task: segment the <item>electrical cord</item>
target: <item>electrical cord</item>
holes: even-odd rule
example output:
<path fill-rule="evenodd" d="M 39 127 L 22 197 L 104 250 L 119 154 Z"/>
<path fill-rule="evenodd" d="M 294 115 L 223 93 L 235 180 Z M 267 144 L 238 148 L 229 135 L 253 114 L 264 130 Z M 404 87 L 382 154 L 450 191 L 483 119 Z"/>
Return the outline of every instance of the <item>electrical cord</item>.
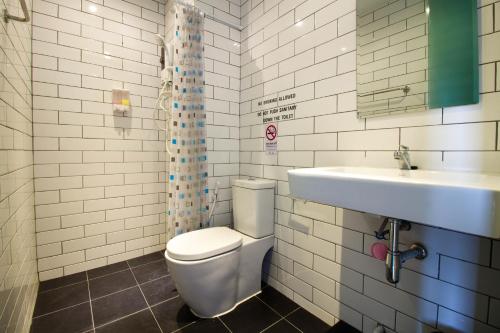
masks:
<path fill-rule="evenodd" d="M 162 110 L 165 112 L 166 116 L 165 122 L 167 123 L 167 128 L 164 128 L 159 125 L 157 120 L 155 117 L 154 122 L 157 128 L 164 131 L 168 137 L 169 128 L 170 130 L 171 113 L 170 109 L 165 107 L 165 103 L 169 103 L 172 96 L 172 90 L 171 92 L 172 85 L 172 81 L 165 81 L 161 89 L 158 97 L 155 103 L 155 110 Z M 166 136 L 166 150 L 171 157 L 172 154 L 169 147 L 168 138 Z"/>

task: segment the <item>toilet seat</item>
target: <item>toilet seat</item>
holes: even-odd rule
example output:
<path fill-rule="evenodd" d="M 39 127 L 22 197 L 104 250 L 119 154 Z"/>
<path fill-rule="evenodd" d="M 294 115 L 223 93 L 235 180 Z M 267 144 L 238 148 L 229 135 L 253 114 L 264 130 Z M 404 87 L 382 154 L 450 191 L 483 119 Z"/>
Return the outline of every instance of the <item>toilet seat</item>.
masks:
<path fill-rule="evenodd" d="M 190 232 L 176 236 L 168 242 L 166 250 L 169 257 L 173 259 L 184 261 L 190 261 L 206 259 L 215 256 L 231 251 L 241 246 L 242 242 L 242 237 L 240 233 L 226 227 L 212 227 L 214 228 L 203 229 Z"/>

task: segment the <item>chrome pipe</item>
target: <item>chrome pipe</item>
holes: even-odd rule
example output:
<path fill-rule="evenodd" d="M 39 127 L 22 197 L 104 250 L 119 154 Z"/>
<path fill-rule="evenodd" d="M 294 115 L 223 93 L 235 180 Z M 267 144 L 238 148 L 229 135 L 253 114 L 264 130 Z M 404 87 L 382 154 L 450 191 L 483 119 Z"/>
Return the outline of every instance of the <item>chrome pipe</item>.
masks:
<path fill-rule="evenodd" d="M 390 225 L 389 234 L 389 247 L 386 258 L 386 279 L 391 283 L 399 283 L 399 274 L 401 263 L 401 258 L 399 250 L 399 230 L 401 222 L 400 220 L 390 218 L 389 221 Z"/>
<path fill-rule="evenodd" d="M 389 230 L 389 248 L 386 257 L 386 278 L 389 283 L 395 284 L 399 282 L 400 278 L 400 271 L 403 263 L 408 260 L 416 258 L 415 259 L 423 260 L 427 255 L 427 251 L 423 245 L 416 243 L 412 244 L 408 250 L 403 251 L 399 251 L 399 230 L 409 230 L 410 226 L 408 222 L 399 219 L 389 218 L 388 220 L 390 225 Z"/>

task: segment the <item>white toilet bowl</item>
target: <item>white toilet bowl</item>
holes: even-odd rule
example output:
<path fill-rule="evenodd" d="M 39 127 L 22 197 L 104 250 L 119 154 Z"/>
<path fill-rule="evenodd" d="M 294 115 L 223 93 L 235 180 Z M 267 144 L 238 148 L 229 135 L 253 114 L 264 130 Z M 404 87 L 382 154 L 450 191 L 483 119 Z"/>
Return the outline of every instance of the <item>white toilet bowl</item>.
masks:
<path fill-rule="evenodd" d="M 260 292 L 261 288 L 261 275 L 263 259 L 268 250 L 273 246 L 274 239 L 273 235 L 257 239 L 248 236 L 226 227 L 217 227 L 190 232 L 177 236 L 168 242 L 165 254 L 170 272 L 180 295 L 196 316 L 203 318 L 215 317 L 230 311 L 240 303 Z"/>
<path fill-rule="evenodd" d="M 238 179 L 233 181 L 233 213 L 235 230 L 224 227 L 217 227 L 188 232 L 175 237 L 168 242 L 165 254 L 170 272 L 180 295 L 195 314 L 200 317 L 207 318 L 218 316 L 234 309 L 238 304 L 260 292 L 261 288 L 261 273 L 264 256 L 274 243 L 274 181 L 249 179 L 249 180 Z"/>

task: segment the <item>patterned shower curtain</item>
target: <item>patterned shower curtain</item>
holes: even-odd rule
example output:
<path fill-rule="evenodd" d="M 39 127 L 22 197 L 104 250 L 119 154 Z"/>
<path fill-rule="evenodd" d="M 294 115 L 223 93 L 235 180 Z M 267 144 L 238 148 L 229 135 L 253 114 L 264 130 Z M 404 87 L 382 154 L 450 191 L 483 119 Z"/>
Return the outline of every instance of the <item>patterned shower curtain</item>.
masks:
<path fill-rule="evenodd" d="M 200 11 L 196 7 L 175 3 L 175 10 L 173 83 L 171 131 L 171 152 L 169 168 L 168 224 L 167 229 L 169 239 L 182 233 L 208 226 L 208 201 L 206 131 L 205 125 L 206 117 L 204 106 L 204 48 L 203 43 L 204 19 Z"/>

